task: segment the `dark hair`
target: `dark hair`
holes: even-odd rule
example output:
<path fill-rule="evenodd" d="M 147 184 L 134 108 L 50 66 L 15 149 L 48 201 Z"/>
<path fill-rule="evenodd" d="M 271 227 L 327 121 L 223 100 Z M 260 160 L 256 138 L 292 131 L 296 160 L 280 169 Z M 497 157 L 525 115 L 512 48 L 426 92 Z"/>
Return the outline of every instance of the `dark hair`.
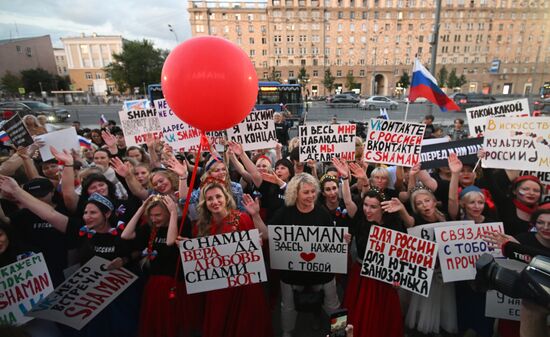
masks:
<path fill-rule="evenodd" d="M 455 121 L 456 122 L 458 122 L 462 125 L 464 125 L 464 120 L 460 118 L 456 118 Z"/>
<path fill-rule="evenodd" d="M 375 198 L 382 202 L 387 200 L 385 194 L 376 189 L 369 189 L 371 190 L 367 191 L 363 199 L 363 202 L 366 197 L 372 198 Z"/>
<path fill-rule="evenodd" d="M 92 173 L 85 178 L 82 183 L 82 187 L 81 198 L 83 197 L 87 200 L 89 196 L 88 190 L 91 184 L 95 182 L 103 182 L 107 184 L 108 188 L 108 198 L 112 200 L 116 199 L 116 189 L 113 183 L 107 179 L 104 175 L 96 173 Z"/>
<path fill-rule="evenodd" d="M 427 119 L 432 121 L 436 118 L 432 115 L 431 114 L 427 115 L 423 118 L 426 119 Z"/>
<path fill-rule="evenodd" d="M 116 126 L 117 122 L 116 124 L 116 121 L 111 119 L 112 120 L 108 120 L 108 125 L 111 125 Z"/>
<path fill-rule="evenodd" d="M 100 152 L 105 152 L 107 155 L 109 159 L 110 157 L 111 159 L 112 155 L 109 150 L 102 148 L 97 149 L 94 153 L 95 156 L 95 153 Z"/>
<path fill-rule="evenodd" d="M 294 148 L 293 148 L 291 152 L 289 154 L 289 159 L 292 161 L 298 161 L 299 163 L 299 146 Z"/>
<path fill-rule="evenodd" d="M 531 225 L 535 226 L 537 220 L 540 215 L 545 214 L 550 214 L 550 208 L 542 207 L 538 207 L 531 215 L 530 221 Z M 546 206 L 550 206 L 547 202 L 545 205 Z"/>
<path fill-rule="evenodd" d="M 279 166 L 281 165 L 287 167 L 287 168 L 289 171 L 289 180 L 293 177 L 295 173 L 294 170 L 294 166 L 291 161 L 285 158 L 281 158 L 283 159 L 280 159 L 276 162 L 274 167 L 275 169 Z"/>
<path fill-rule="evenodd" d="M 123 136 L 124 135 L 123 131 L 120 127 L 116 126 L 114 126 L 111 130 L 111 134 L 115 135 L 119 135 Z"/>

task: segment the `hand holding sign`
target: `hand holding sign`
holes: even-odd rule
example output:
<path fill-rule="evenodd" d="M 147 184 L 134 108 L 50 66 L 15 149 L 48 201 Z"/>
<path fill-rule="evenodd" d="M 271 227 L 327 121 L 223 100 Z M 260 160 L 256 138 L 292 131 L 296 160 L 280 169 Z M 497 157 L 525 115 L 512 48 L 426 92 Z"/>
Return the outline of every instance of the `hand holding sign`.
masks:
<path fill-rule="evenodd" d="M 73 165 L 74 161 L 72 156 L 68 150 L 63 148 L 62 152 L 58 151 L 55 147 L 51 146 L 50 147 L 50 151 L 55 158 L 57 160 L 65 165 Z"/>

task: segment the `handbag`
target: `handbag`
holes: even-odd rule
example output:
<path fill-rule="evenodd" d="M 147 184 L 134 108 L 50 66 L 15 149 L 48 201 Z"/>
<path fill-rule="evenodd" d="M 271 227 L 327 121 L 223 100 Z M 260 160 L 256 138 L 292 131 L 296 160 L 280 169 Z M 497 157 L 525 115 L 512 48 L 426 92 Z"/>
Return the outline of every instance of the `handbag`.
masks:
<path fill-rule="evenodd" d="M 293 290 L 295 310 L 303 312 L 315 312 L 320 309 L 324 302 L 324 293 L 323 289 L 316 291 L 311 287 L 305 286 L 303 290 L 299 290 L 295 289 Z"/>

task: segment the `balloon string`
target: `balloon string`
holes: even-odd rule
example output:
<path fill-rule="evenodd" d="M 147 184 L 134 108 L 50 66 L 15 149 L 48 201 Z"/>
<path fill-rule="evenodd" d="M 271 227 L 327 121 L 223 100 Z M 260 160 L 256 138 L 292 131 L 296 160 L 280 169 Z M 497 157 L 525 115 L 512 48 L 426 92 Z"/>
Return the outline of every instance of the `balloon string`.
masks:
<path fill-rule="evenodd" d="M 190 204 L 190 200 L 196 178 L 200 156 L 204 147 L 209 147 L 208 139 L 203 131 L 201 131 L 200 143 L 198 152 L 196 156 L 193 171 L 191 177 L 191 181 L 189 185 L 185 202 L 182 214 L 182 217 L 178 234 L 180 237 L 182 232 Z M 178 254 L 178 258 L 176 264 L 176 270 L 174 276 L 174 281 L 173 286 L 170 290 L 169 295 L 169 299 L 174 299 L 176 295 L 175 293 L 177 284 L 177 280 L 179 272 L 181 265 L 181 254 Z"/>

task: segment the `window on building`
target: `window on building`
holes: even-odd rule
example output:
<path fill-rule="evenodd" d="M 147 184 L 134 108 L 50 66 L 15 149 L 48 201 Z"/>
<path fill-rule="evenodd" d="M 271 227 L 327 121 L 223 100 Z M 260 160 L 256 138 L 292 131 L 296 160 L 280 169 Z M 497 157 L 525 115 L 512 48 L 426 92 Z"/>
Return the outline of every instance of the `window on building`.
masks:
<path fill-rule="evenodd" d="M 251 37 L 249 39 L 249 44 L 254 44 L 254 39 L 255 38 Z"/>
<path fill-rule="evenodd" d="M 342 77 L 342 71 L 341 70 L 337 70 L 336 75 L 338 77 Z"/>
<path fill-rule="evenodd" d="M 313 70 L 312 73 L 313 78 L 314 77 L 318 77 L 318 70 Z"/>
<path fill-rule="evenodd" d="M 95 73 L 95 78 L 97 79 L 101 79 L 102 77 L 102 73 Z"/>
<path fill-rule="evenodd" d="M 294 71 L 293 70 L 289 70 L 288 75 L 289 79 L 291 77 L 294 77 Z"/>
<path fill-rule="evenodd" d="M 255 55 L 255 50 L 253 49 L 251 49 L 249 53 L 250 57 L 254 57 Z"/>
<path fill-rule="evenodd" d="M 90 80 L 93 79 L 92 74 L 91 72 L 86 72 L 85 74 L 85 78 Z"/>

